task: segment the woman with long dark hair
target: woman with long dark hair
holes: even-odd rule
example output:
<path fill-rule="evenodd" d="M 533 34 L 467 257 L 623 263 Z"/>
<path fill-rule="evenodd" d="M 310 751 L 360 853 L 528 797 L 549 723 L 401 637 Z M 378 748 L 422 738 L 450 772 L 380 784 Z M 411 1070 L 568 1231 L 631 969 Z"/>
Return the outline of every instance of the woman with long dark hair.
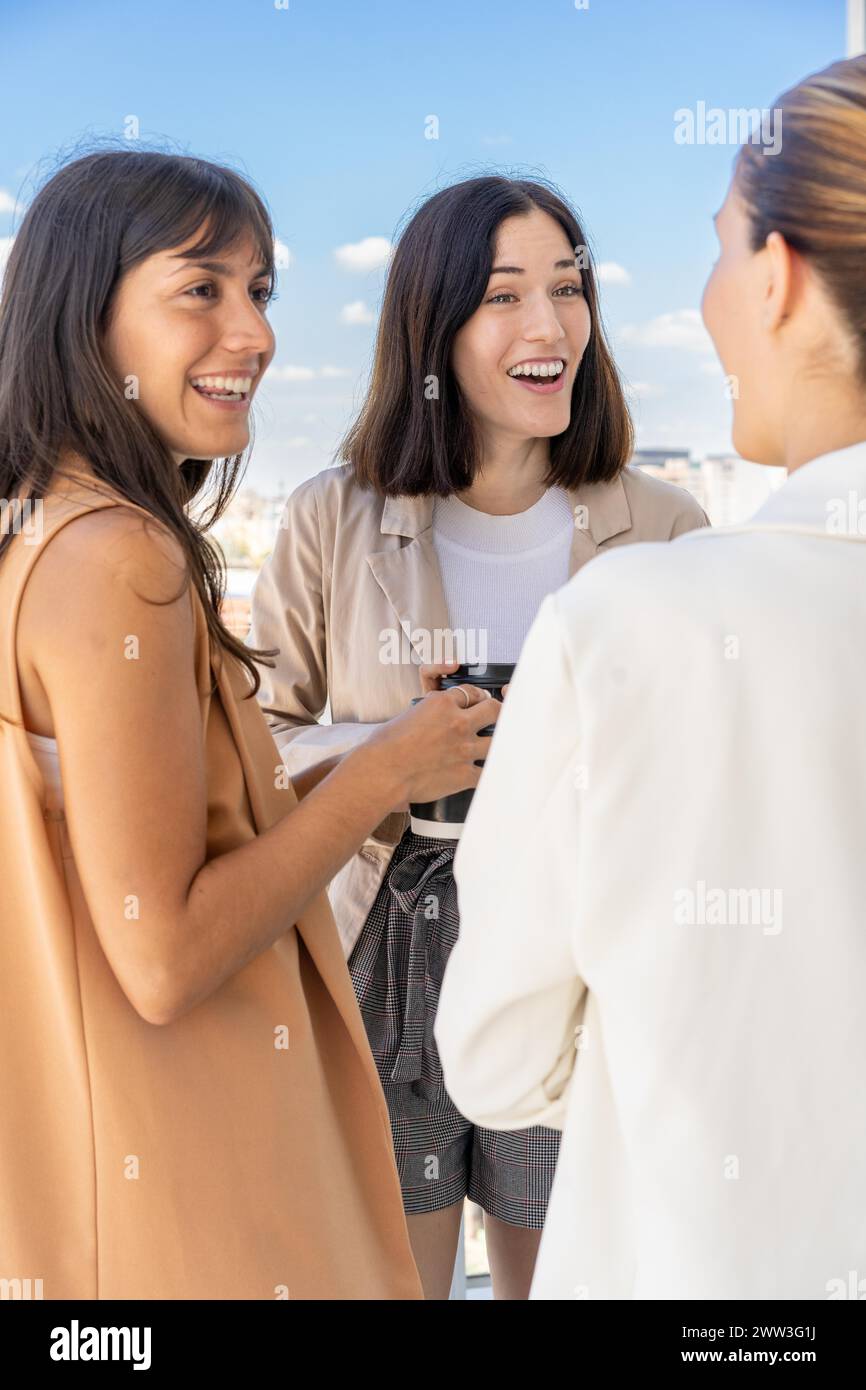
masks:
<path fill-rule="evenodd" d="M 708 520 L 690 494 L 630 467 L 632 425 L 602 327 L 594 262 L 578 217 L 558 192 L 539 182 L 489 176 L 456 183 L 424 202 L 403 232 L 390 263 L 368 396 L 341 449 L 346 463 L 305 482 L 290 499 L 274 551 L 259 577 L 253 601 L 253 639 L 280 649 L 274 668 L 264 673 L 260 696 L 287 764 L 300 770 L 368 738 L 406 707 L 416 691 L 418 663 L 433 664 L 444 676 L 461 664 L 512 667 L 541 600 L 600 551 L 638 541 L 667 540 Z M 544 1122 L 502 1133 L 472 1125 L 445 1090 L 433 1033 L 439 984 L 460 923 L 451 867 L 460 827 L 408 816 L 406 806 L 380 823 L 328 890 L 386 1096 L 413 1247 L 428 1297 L 447 1297 L 465 1195 L 482 1205 L 495 1296 L 526 1298 L 558 1151 L 559 1132 Z M 317 723 L 328 702 L 332 723 Z"/>
<path fill-rule="evenodd" d="M 111 150 L 69 162 L 37 193 L 12 247 L 0 307 L 0 492 L 5 533 L 0 546 L 0 852 L 4 864 L 0 940 L 0 1277 L 18 1287 L 35 1278 L 42 1298 L 420 1298 L 392 1150 L 388 1113 L 323 888 L 383 817 L 418 791 L 433 795 L 477 784 L 476 730 L 497 715 L 474 689 L 434 693 L 354 753 L 291 781 L 254 696 L 261 653 L 243 648 L 221 623 L 222 567 L 206 532 L 232 495 L 250 439 L 250 402 L 275 349 L 267 312 L 274 276 L 273 229 L 262 200 L 236 172 L 194 158 Z"/>

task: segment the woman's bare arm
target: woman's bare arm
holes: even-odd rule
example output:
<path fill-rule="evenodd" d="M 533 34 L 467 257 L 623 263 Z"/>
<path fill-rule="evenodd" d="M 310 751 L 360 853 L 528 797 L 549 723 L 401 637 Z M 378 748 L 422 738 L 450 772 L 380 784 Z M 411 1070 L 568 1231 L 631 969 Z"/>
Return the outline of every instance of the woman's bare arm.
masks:
<path fill-rule="evenodd" d="M 164 604 L 182 587 L 182 553 L 175 539 L 143 528 L 140 516 L 114 507 L 76 519 L 55 536 L 34 567 L 22 599 L 19 646 L 46 691 L 58 742 L 70 839 L 88 907 L 111 968 L 134 1007 L 152 1024 L 170 1022 L 210 994 L 287 930 L 394 805 L 477 784 L 477 731 L 499 714 L 495 701 L 462 709 L 445 694 L 430 696 L 343 759 L 275 826 L 239 848 L 206 862 L 206 770 L 194 664 L 194 629 L 190 594 Z"/>
<path fill-rule="evenodd" d="M 346 754 L 336 754 L 307 768 L 291 777 L 293 789 L 299 800 L 303 798 L 341 763 Z"/>

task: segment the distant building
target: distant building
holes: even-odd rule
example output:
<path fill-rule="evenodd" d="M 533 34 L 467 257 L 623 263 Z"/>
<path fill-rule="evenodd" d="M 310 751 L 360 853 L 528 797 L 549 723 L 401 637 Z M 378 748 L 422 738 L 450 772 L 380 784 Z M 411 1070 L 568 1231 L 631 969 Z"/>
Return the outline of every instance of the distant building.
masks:
<path fill-rule="evenodd" d="M 710 511 L 707 504 L 706 483 L 702 475 L 700 462 L 693 459 L 689 448 L 644 448 L 633 451 L 630 463 L 655 476 L 684 488 L 692 494 L 710 516 Z"/>
<path fill-rule="evenodd" d="M 641 448 L 634 451 L 630 460 L 630 464 L 653 470 L 660 470 L 682 468 L 688 468 L 691 464 L 691 450 L 683 448 Z"/>
<path fill-rule="evenodd" d="M 242 569 L 247 568 L 258 570 L 272 550 L 285 501 L 284 497 L 264 498 L 252 489 L 244 489 L 234 497 L 228 509 L 214 526 L 212 533 L 224 552 L 228 566 Z"/>
<path fill-rule="evenodd" d="M 684 488 L 691 493 L 706 512 L 714 526 L 732 525 L 746 521 L 763 503 L 773 490 L 785 480 L 787 470 L 754 464 L 732 454 L 710 455 L 701 460 L 693 459 L 688 449 L 651 448 L 635 450 L 630 462 L 647 472 Z"/>

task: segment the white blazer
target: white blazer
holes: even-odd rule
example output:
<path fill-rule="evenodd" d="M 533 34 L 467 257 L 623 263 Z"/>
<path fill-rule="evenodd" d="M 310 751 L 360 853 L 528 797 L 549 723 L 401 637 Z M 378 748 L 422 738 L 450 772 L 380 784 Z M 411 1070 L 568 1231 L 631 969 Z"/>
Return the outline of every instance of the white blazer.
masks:
<path fill-rule="evenodd" d="M 435 1031 L 448 1091 L 465 1116 L 487 1128 L 510 1130 L 540 1123 L 562 1129 L 562 1144 L 531 1294 L 532 1299 L 828 1299 L 866 1290 L 866 441 L 797 469 L 746 526 L 693 531 L 668 544 L 642 543 L 599 557 L 543 602 L 523 648 L 455 858 L 461 930 L 446 971 Z"/>

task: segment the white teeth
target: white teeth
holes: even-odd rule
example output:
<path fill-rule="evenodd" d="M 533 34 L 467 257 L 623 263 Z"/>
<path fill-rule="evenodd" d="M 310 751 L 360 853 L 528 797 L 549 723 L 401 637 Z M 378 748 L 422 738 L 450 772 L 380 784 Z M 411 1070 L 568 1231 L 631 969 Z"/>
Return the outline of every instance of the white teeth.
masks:
<path fill-rule="evenodd" d="M 248 393 L 252 384 L 252 377 L 203 376 L 191 379 L 191 384 L 204 390 L 209 391 L 223 390 L 243 395 Z"/>
<path fill-rule="evenodd" d="M 508 374 L 513 377 L 522 376 L 528 376 L 546 378 L 559 376 L 564 369 L 564 361 L 558 360 L 551 363 L 528 363 L 520 364 L 508 370 Z"/>

